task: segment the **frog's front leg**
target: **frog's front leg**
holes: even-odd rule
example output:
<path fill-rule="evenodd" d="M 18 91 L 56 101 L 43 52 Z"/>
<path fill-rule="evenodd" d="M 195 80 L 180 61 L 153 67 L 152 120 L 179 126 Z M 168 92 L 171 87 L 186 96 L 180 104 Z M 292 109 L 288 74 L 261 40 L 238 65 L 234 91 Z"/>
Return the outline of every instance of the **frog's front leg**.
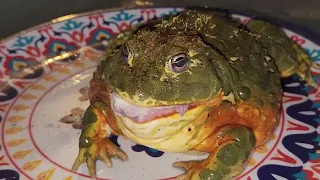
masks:
<path fill-rule="evenodd" d="M 200 161 L 176 162 L 173 166 L 184 168 L 187 172 L 177 177 L 177 180 L 221 180 L 228 179 L 237 175 L 244 169 L 245 165 L 250 154 L 253 152 L 256 142 L 254 134 L 250 129 L 244 126 L 238 125 L 227 125 L 218 130 L 218 132 L 214 132 L 211 136 L 215 136 L 219 135 L 218 139 L 219 139 L 217 146 L 213 150 L 207 159 Z M 209 136 L 208 138 L 213 139 Z"/>
<path fill-rule="evenodd" d="M 106 121 L 105 116 L 103 113 L 105 106 L 102 102 L 91 102 L 91 105 L 87 109 L 83 117 L 82 130 L 79 141 L 79 152 L 77 157 L 72 167 L 72 171 L 77 171 L 79 167 L 82 163 L 86 162 L 89 172 L 89 173 L 92 178 L 96 178 L 96 168 L 95 164 L 98 159 L 100 159 L 104 161 L 108 167 L 112 167 L 112 163 L 110 157 L 114 156 L 118 156 L 121 160 L 128 160 L 127 155 L 116 145 L 107 137 L 111 134 L 111 130 Z"/>

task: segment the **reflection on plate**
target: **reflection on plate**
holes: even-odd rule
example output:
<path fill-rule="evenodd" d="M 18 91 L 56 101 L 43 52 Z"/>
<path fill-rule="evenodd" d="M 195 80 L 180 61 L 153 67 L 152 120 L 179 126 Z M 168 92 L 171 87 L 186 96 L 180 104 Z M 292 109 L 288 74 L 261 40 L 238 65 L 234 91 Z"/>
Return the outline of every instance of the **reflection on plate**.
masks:
<path fill-rule="evenodd" d="M 67 180 L 84 179 L 89 179 L 85 163 L 80 169 L 78 174 L 70 170 L 78 151 L 78 139 L 83 111 L 88 105 L 86 85 L 87 86 L 97 62 L 97 58 L 103 53 L 104 46 L 86 47 L 89 45 L 108 40 L 116 34 L 137 23 L 142 23 L 165 14 L 174 14 L 183 9 L 171 7 L 165 8 L 149 8 L 95 12 L 50 24 L 40 26 L 30 31 L 5 40 L 0 45 L 0 82 L 7 86 L 0 94 L 0 126 L 1 130 L 0 173 L 0 179 L 63 179 Z M 320 91 L 303 85 L 296 75 L 283 80 L 284 92 L 284 112 L 279 126 L 272 138 L 267 144 L 257 149 L 251 157 L 247 169 L 237 178 L 246 180 L 261 179 L 269 180 L 281 177 L 288 179 L 317 179 L 320 175 L 320 132 L 319 125 Z M 108 168 L 101 162 L 97 162 L 97 174 L 100 179 L 171 179 L 183 172 L 179 169 L 173 168 L 172 163 L 178 160 L 201 158 L 188 155 L 161 152 L 135 143 L 122 137 L 113 136 L 110 138 L 128 154 L 130 161 L 122 162 L 115 159 L 112 169 Z M 311 41 L 292 31 L 285 29 L 288 36 L 303 46 L 316 62 L 320 60 L 319 46 Z M 45 63 L 41 60 L 82 47 L 80 54 L 75 54 L 62 60 Z M 313 76 L 319 85 L 320 72 L 313 71 Z M 251 19 L 234 13 L 234 16 L 240 17 L 244 24 Z M 23 76 L 20 75 L 23 68 Z"/>

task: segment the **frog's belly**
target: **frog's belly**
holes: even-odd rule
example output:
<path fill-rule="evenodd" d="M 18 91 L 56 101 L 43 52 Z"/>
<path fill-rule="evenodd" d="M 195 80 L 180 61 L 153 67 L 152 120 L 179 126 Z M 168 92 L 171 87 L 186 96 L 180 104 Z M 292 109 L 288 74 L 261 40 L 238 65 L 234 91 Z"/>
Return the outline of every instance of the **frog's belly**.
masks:
<path fill-rule="evenodd" d="M 136 142 L 143 145 L 156 149 L 163 151 L 170 152 L 186 152 L 191 150 L 204 140 L 205 138 L 209 136 L 212 131 L 212 127 L 204 126 L 206 120 L 208 116 L 208 112 L 204 106 L 200 106 L 186 112 L 182 117 L 178 114 L 174 114 L 171 116 L 156 119 L 148 122 L 140 123 L 134 121 L 129 118 L 116 114 L 116 119 L 118 126 L 122 132 L 123 135 Z"/>

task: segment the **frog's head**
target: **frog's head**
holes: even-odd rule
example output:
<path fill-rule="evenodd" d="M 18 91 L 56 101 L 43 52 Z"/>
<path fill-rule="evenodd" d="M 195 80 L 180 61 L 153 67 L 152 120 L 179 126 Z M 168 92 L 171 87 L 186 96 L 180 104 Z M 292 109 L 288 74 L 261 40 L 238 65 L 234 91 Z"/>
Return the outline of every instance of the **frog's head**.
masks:
<path fill-rule="evenodd" d="M 215 58 L 213 54 L 214 49 L 205 43 L 201 36 L 195 34 L 187 31 L 179 31 L 154 26 L 143 28 L 138 31 L 123 45 L 117 49 L 105 60 L 106 66 L 104 73 L 105 78 L 106 78 L 111 89 L 115 92 L 123 99 L 138 106 L 148 107 L 161 106 L 169 106 L 185 104 L 189 104 L 197 102 L 209 101 L 221 95 L 221 83 L 212 63 Z"/>

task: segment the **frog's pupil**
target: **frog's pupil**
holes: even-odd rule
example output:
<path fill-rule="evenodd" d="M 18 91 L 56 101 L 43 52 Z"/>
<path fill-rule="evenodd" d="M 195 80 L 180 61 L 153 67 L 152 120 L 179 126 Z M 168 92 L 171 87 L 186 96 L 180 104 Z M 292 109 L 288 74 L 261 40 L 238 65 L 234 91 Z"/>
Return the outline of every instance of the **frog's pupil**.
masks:
<path fill-rule="evenodd" d="M 173 65 L 178 66 L 176 67 L 181 67 L 185 65 L 188 60 L 186 57 L 178 57 L 174 63 Z"/>
<path fill-rule="evenodd" d="M 185 54 L 180 54 L 174 57 L 170 60 L 169 68 L 174 72 L 180 73 L 186 71 L 188 69 L 189 63 L 189 57 Z"/>
<path fill-rule="evenodd" d="M 129 54 L 126 48 L 124 48 L 123 47 L 122 54 L 124 57 L 128 57 Z"/>
<path fill-rule="evenodd" d="M 128 60 L 129 54 L 128 48 L 126 46 L 122 48 L 121 53 L 122 58 L 126 61 Z"/>

